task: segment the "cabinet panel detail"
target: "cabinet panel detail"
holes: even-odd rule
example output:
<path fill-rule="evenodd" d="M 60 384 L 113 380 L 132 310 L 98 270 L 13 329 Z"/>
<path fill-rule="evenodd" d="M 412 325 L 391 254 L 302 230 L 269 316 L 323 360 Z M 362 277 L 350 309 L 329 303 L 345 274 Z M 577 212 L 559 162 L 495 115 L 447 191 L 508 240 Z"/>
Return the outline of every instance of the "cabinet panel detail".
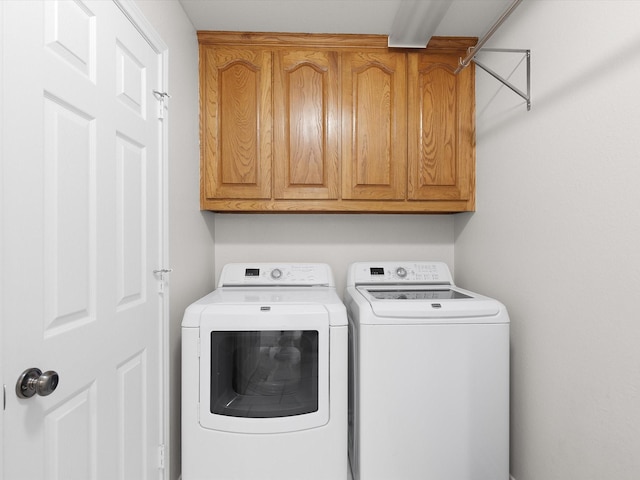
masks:
<path fill-rule="evenodd" d="M 257 133 L 259 126 L 259 115 L 256 70 L 243 62 L 237 62 L 220 71 L 220 87 L 221 96 L 224 100 L 220 102 L 220 114 L 221 160 L 222 180 L 223 184 L 255 184 L 257 180 L 257 169 L 254 161 L 258 156 Z"/>
<path fill-rule="evenodd" d="M 266 199 L 271 197 L 271 148 L 272 124 L 271 101 L 271 53 L 260 50 L 231 48 L 227 49 L 201 49 L 201 85 L 205 92 L 201 101 L 202 146 L 204 155 L 214 161 L 203 163 L 204 198 L 249 198 Z"/>
<path fill-rule="evenodd" d="M 415 100 L 409 104 L 409 172 L 408 179 L 410 200 L 427 200 L 468 199 L 470 195 L 470 184 L 469 180 L 474 160 L 473 153 L 475 134 L 473 127 L 474 107 L 468 97 L 472 94 L 473 82 L 470 78 L 472 70 L 467 69 L 455 75 L 456 64 L 451 56 L 418 55 L 409 57 L 409 96 Z"/>
<path fill-rule="evenodd" d="M 274 78 L 274 198 L 279 199 L 337 199 L 339 192 L 338 140 L 338 68 L 336 52 L 301 51 L 280 51 L 275 55 Z"/>
<path fill-rule="evenodd" d="M 404 199 L 406 178 L 406 55 L 399 53 L 373 54 L 350 54 L 344 56 L 343 67 L 343 156 L 344 160 L 343 199 Z"/>
<path fill-rule="evenodd" d="M 421 115 L 423 128 L 418 131 L 421 136 L 420 143 L 423 167 L 419 175 L 420 186 L 447 185 L 454 185 L 456 172 L 455 116 L 456 112 L 456 79 L 452 72 L 440 66 L 434 66 L 433 68 L 427 69 L 421 77 L 419 105 L 422 109 Z"/>

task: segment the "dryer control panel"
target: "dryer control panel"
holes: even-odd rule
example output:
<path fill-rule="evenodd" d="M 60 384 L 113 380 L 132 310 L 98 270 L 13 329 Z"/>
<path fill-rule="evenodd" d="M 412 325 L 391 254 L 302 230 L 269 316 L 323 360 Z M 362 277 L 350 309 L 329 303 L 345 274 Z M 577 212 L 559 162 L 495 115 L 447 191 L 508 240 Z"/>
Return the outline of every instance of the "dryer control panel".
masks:
<path fill-rule="evenodd" d="M 351 265 L 348 272 L 347 285 L 350 286 L 366 284 L 366 285 L 385 284 L 419 284 L 452 285 L 453 281 L 451 274 L 447 265 L 443 262 L 359 262 Z"/>
<path fill-rule="evenodd" d="M 242 286 L 331 286 L 335 286 L 331 269 L 327 264 L 311 263 L 288 263 L 284 264 L 270 263 L 232 263 L 224 266 L 217 287 Z"/>

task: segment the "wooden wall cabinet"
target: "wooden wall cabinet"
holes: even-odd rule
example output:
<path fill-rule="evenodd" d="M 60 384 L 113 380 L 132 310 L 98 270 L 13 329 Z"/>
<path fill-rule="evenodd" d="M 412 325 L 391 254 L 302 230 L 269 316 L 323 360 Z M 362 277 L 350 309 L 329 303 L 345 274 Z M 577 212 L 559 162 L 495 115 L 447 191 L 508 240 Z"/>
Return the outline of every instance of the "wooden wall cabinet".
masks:
<path fill-rule="evenodd" d="M 455 75 L 455 71 L 458 66 L 458 57 L 448 54 L 427 52 L 423 54 L 409 54 L 408 111 L 408 200 L 473 200 L 475 181 L 475 123 L 474 78 L 472 70 L 466 69 Z"/>
<path fill-rule="evenodd" d="M 274 156 L 274 188 L 273 195 L 276 200 L 289 199 L 339 199 L 339 130 L 338 53 L 329 51 L 299 50 L 285 50 L 274 52 L 274 118 L 275 136 L 273 148 Z"/>
<path fill-rule="evenodd" d="M 337 212 L 444 213 L 474 210 L 475 206 L 475 120 L 474 71 L 472 65 L 455 76 L 458 60 L 476 40 L 467 38 L 433 38 L 426 50 L 407 51 L 387 48 L 386 37 L 370 35 L 267 34 L 223 32 L 199 32 L 200 54 L 201 128 L 201 209 L 223 212 Z"/>
<path fill-rule="evenodd" d="M 272 92 L 271 53 L 261 48 L 249 47 L 232 47 L 221 49 L 208 49 L 201 51 L 200 63 L 201 109 L 201 187 L 205 199 L 254 199 L 269 200 L 272 195 Z"/>
<path fill-rule="evenodd" d="M 407 108 L 406 53 L 382 53 L 343 53 L 342 72 L 342 112 L 343 116 L 342 155 L 343 174 L 342 199 L 377 200 L 405 200 L 407 185 Z"/>

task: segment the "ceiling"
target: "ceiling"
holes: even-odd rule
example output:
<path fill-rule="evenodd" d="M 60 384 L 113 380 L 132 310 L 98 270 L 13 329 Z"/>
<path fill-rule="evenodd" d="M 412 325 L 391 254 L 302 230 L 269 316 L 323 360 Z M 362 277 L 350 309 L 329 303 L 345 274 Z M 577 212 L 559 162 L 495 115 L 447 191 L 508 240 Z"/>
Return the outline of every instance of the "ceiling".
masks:
<path fill-rule="evenodd" d="M 403 46 L 424 47 L 431 36 L 465 36 L 482 37 L 511 4 L 513 0 L 179 0 L 188 16 L 197 30 L 215 30 L 261 32 L 331 33 L 376 34 L 388 35 L 390 46 Z"/>

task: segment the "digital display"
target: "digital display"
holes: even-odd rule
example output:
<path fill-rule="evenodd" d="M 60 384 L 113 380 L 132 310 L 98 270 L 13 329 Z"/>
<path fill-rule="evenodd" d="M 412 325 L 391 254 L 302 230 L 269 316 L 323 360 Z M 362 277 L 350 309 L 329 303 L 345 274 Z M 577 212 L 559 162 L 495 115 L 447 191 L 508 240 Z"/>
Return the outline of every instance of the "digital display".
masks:
<path fill-rule="evenodd" d="M 384 268 L 382 267 L 371 267 L 370 270 L 370 274 L 373 275 L 384 275 Z"/>
<path fill-rule="evenodd" d="M 248 268 L 246 269 L 245 270 L 245 277 L 259 277 L 260 273 L 260 270 L 257 268 Z"/>

